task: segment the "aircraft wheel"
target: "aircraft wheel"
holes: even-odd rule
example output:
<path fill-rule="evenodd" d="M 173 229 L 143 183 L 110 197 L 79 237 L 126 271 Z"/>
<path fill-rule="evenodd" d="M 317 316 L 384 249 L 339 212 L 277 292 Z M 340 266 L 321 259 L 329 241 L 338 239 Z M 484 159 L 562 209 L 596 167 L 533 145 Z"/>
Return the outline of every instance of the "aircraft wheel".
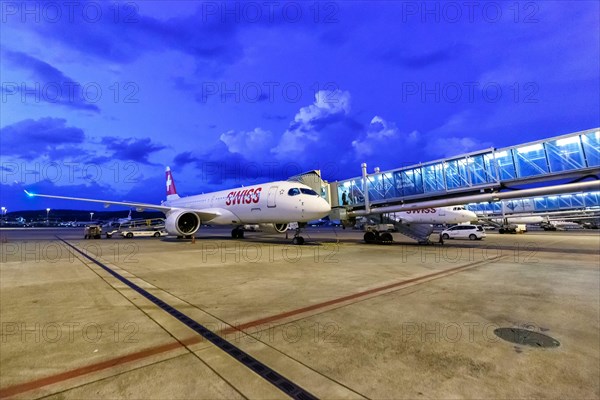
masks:
<path fill-rule="evenodd" d="M 449 235 L 447 234 L 443 234 L 442 236 L 443 240 L 447 240 L 449 239 Z"/>
<path fill-rule="evenodd" d="M 237 239 L 243 239 L 244 237 L 244 232 L 243 230 L 238 228 L 234 228 L 232 231 L 232 238 Z"/>
<path fill-rule="evenodd" d="M 380 234 L 380 239 L 382 244 L 390 244 L 393 242 L 393 238 L 391 234 L 387 232 Z"/>
<path fill-rule="evenodd" d="M 376 243 L 377 237 L 374 232 L 370 231 L 369 231 L 364 234 L 364 241 L 368 244 Z"/>
<path fill-rule="evenodd" d="M 304 243 L 305 242 L 303 237 L 301 236 L 297 236 L 293 238 L 292 243 L 295 245 L 303 245 Z"/>
<path fill-rule="evenodd" d="M 469 237 L 470 240 L 476 240 L 477 238 L 478 237 L 474 234 L 470 234 Z"/>

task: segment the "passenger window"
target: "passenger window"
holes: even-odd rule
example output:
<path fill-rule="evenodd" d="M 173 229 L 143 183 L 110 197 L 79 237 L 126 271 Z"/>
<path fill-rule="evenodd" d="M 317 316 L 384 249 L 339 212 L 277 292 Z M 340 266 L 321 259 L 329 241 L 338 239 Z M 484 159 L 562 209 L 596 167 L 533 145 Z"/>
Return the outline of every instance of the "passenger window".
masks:
<path fill-rule="evenodd" d="M 289 190 L 288 193 L 289 196 L 295 196 L 300 194 L 300 190 L 297 188 L 293 188 Z"/>

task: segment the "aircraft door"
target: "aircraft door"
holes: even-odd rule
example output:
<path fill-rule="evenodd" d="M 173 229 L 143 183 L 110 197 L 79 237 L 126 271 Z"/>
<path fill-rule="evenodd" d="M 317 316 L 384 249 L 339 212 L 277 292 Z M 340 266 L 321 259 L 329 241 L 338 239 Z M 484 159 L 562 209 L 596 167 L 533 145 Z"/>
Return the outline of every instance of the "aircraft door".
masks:
<path fill-rule="evenodd" d="M 273 186 L 271 187 L 270 187 L 267 198 L 267 207 L 272 208 L 276 207 L 276 196 L 278 188 L 278 186 Z"/>

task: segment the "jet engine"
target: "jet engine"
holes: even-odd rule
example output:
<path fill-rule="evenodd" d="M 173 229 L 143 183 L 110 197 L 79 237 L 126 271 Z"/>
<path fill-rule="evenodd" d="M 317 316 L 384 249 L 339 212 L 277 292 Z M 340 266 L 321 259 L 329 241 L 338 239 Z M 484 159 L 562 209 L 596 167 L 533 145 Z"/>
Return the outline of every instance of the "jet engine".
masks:
<path fill-rule="evenodd" d="M 268 233 L 284 233 L 287 231 L 289 224 L 285 223 L 268 223 L 266 224 L 260 224 L 260 228 L 263 232 Z"/>
<path fill-rule="evenodd" d="M 169 234 L 180 236 L 185 236 L 192 235 L 197 232 L 200 226 L 200 219 L 196 213 L 188 211 L 174 211 L 168 214 L 166 221 L 165 227 Z"/>

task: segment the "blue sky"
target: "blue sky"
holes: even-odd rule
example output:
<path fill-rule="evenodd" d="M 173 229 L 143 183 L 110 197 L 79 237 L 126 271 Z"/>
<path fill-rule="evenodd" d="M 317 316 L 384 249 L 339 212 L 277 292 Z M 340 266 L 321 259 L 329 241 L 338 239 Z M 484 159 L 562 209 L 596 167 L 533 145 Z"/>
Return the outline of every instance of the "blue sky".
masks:
<path fill-rule="evenodd" d="M 0 78 L 1 82 L 0 144 L 1 204 L 11 210 L 45 208 L 93 208 L 93 205 L 24 198 L 22 190 L 120 200 L 158 202 L 164 198 L 164 166 L 171 165 L 180 195 L 186 195 L 278 179 L 317 168 L 331 181 L 360 175 L 360 162 L 388 169 L 494 146 L 502 147 L 600 126 L 600 3 L 593 1 L 483 2 L 360 1 L 246 2 L 147 1 L 1 2 Z"/>

